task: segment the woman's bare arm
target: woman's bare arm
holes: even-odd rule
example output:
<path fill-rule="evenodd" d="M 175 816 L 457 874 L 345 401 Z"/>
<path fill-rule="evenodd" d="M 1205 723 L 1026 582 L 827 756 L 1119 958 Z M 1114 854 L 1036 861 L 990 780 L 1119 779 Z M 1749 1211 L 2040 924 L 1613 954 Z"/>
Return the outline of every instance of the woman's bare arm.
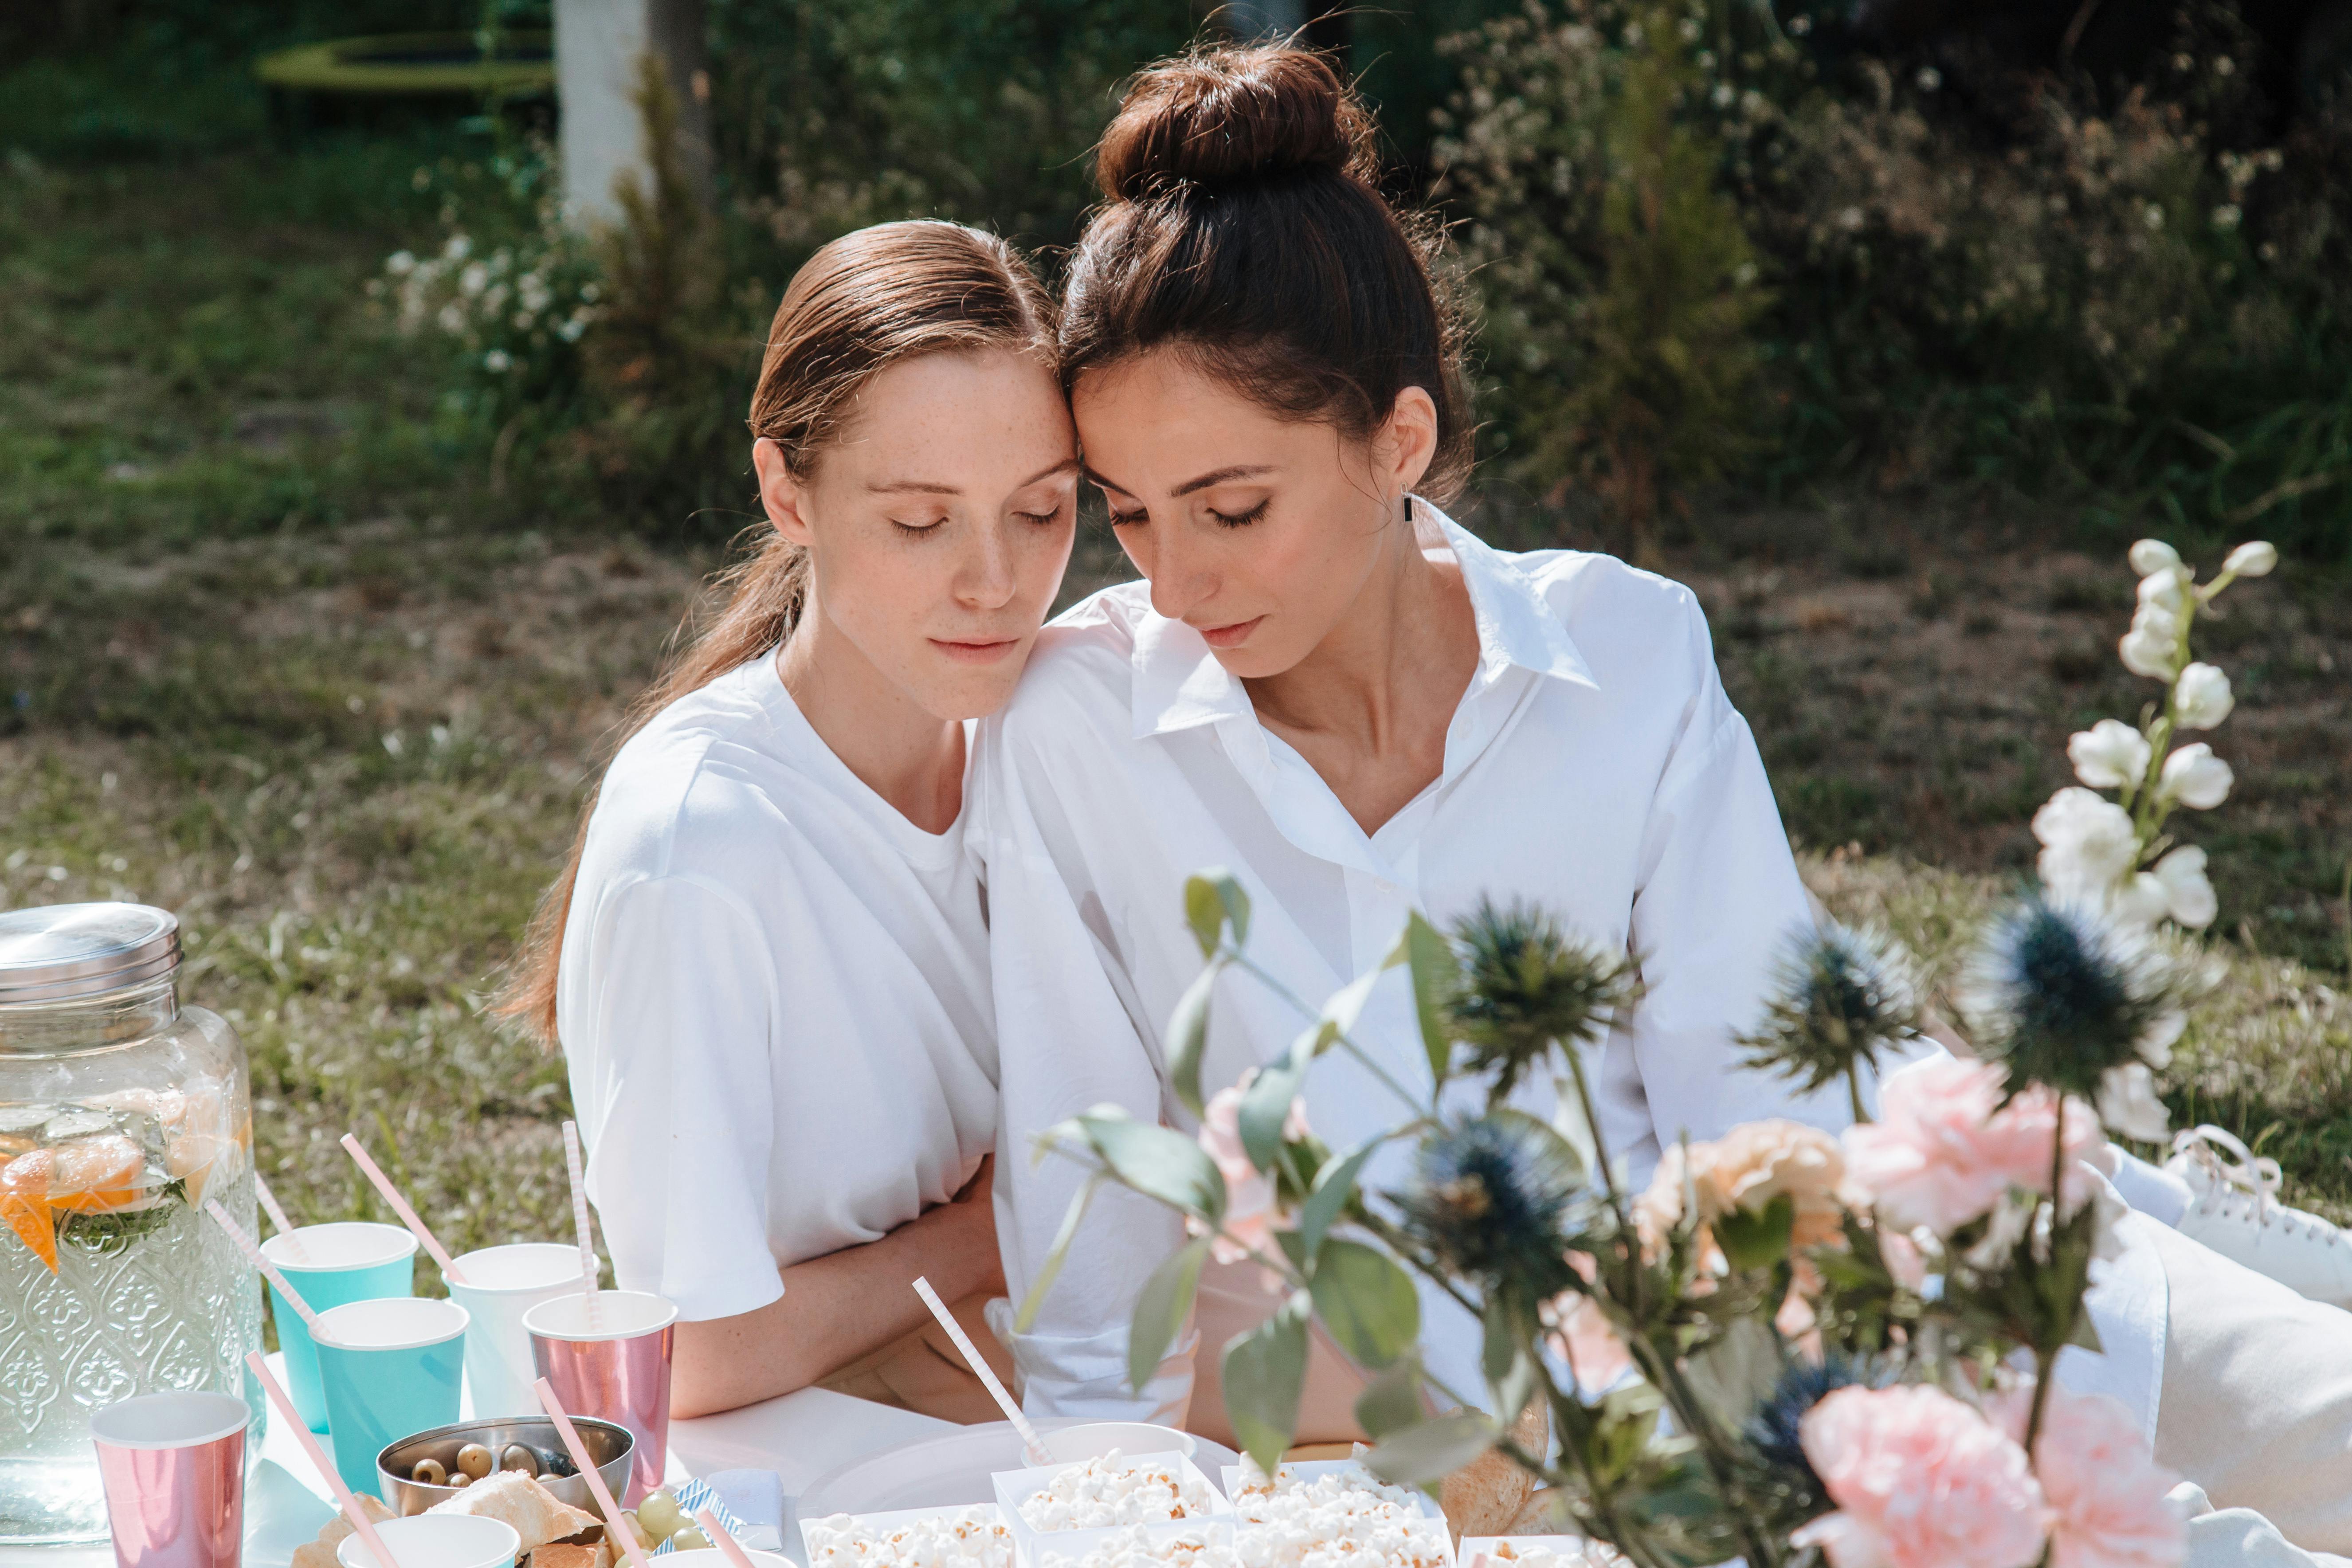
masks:
<path fill-rule="evenodd" d="M 915 1329 L 930 1316 L 910 1283 L 924 1275 L 950 1303 L 978 1290 L 1004 1289 L 991 1202 L 992 1156 L 958 1195 L 877 1240 L 782 1268 L 785 1295 L 765 1307 L 736 1317 L 678 1324 L 674 1352 L 671 1412 L 679 1418 L 713 1414 L 799 1390 Z"/>

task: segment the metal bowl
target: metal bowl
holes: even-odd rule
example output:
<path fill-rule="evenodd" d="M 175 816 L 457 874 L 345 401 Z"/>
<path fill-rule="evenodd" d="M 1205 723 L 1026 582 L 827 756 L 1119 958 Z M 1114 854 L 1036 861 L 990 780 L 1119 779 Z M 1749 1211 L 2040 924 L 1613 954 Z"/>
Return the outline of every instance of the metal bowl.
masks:
<path fill-rule="evenodd" d="M 469 1444 L 480 1443 L 491 1451 L 494 1466 L 509 1445 L 520 1444 L 537 1451 L 541 1465 L 540 1482 L 560 1501 L 602 1517 L 586 1480 L 574 1471 L 562 1437 L 551 1422 L 543 1418 L 511 1417 L 458 1423 L 417 1433 L 384 1447 L 376 1458 L 383 1497 L 398 1516 L 411 1516 L 460 1495 L 461 1489 L 421 1483 L 409 1479 L 417 1462 L 430 1458 L 455 1473 L 457 1450 Z M 628 1484 L 634 1441 L 628 1430 L 615 1423 L 575 1416 L 572 1423 L 607 1486 L 617 1499 Z M 551 1465 L 571 1473 L 550 1475 Z"/>

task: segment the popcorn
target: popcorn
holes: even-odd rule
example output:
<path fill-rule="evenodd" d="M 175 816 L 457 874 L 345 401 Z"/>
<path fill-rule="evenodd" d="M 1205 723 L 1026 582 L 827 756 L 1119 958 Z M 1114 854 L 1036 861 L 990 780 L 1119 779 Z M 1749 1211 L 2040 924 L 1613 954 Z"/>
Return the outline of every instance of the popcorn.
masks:
<path fill-rule="evenodd" d="M 893 1523 L 868 1522 L 844 1513 L 808 1522 L 805 1531 L 811 1553 L 810 1568 L 1013 1568 L 1013 1545 L 1011 1532 L 994 1506 L 980 1505 Z"/>
<path fill-rule="evenodd" d="M 1017 1504 L 1022 1521 L 1037 1532 L 1159 1523 L 1207 1515 L 1213 1508 L 1206 1484 L 1163 1462 L 1125 1465 L 1117 1448 L 1102 1456 L 1056 1471 L 1046 1486 Z"/>
<path fill-rule="evenodd" d="M 1158 1535 L 1140 1525 L 1127 1527 L 1099 1540 L 1082 1558 L 1048 1552 L 1042 1554 L 1042 1568 L 1242 1568 L 1242 1559 L 1233 1547 L 1202 1531 Z"/>
<path fill-rule="evenodd" d="M 1247 1465 L 1234 1499 L 1240 1526 L 1239 1545 L 1250 1568 L 1448 1568 L 1450 1542 L 1443 1523 L 1426 1517 L 1415 1494 L 1356 1468 L 1308 1477 L 1286 1470 L 1270 1480 Z"/>
<path fill-rule="evenodd" d="M 1507 1540 L 1496 1543 L 1486 1554 L 1489 1568 L 1508 1564 L 1515 1568 L 1625 1568 L 1627 1560 L 1601 1542 L 1586 1541 L 1580 1543 L 1580 1549 L 1538 1545 L 1521 1546 Z"/>

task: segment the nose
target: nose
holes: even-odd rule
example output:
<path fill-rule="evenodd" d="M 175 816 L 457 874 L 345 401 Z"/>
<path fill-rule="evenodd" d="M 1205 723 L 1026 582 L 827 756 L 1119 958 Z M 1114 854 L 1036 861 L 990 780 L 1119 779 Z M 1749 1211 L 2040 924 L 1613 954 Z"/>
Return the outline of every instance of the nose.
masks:
<path fill-rule="evenodd" d="M 1016 594 L 1017 581 L 1005 520 L 999 518 L 972 531 L 973 542 L 959 568 L 953 586 L 958 603 L 969 608 L 990 611 L 1003 608 Z"/>
<path fill-rule="evenodd" d="M 1156 521 L 1149 526 L 1145 551 L 1129 553 L 1149 582 L 1150 600 L 1154 612 L 1168 619 L 1183 620 L 1189 612 L 1211 600 L 1219 587 L 1219 579 L 1202 553 L 1192 549 L 1181 521 L 1163 524 Z"/>

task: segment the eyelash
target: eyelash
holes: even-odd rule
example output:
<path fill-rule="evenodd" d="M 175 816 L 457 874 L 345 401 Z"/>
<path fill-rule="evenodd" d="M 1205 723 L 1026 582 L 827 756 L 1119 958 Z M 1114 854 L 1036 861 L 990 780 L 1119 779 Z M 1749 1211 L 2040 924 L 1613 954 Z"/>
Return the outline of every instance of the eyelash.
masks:
<path fill-rule="evenodd" d="M 1235 515 L 1228 515 L 1209 508 L 1210 514 L 1222 527 L 1237 529 L 1255 523 L 1265 516 L 1270 501 L 1269 498 L 1262 500 L 1245 513 Z"/>
<path fill-rule="evenodd" d="M 902 536 L 910 539 L 922 539 L 937 531 L 943 525 L 939 522 L 921 525 L 912 525 L 898 521 L 895 519 L 891 521 L 893 528 Z"/>

